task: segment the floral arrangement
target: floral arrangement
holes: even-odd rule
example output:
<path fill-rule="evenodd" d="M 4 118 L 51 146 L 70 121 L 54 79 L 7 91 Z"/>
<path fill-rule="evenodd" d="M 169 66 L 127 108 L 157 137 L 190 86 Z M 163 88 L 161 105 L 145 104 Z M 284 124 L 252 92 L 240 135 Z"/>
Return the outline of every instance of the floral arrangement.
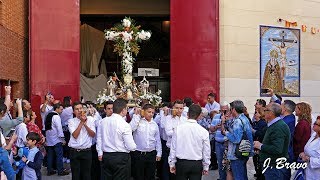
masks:
<path fill-rule="evenodd" d="M 115 101 L 116 99 L 117 98 L 113 95 L 111 96 L 106 94 L 108 94 L 108 89 L 103 89 L 103 91 L 100 91 L 97 96 L 97 100 L 96 100 L 98 104 L 102 105 L 104 102 L 111 101 Z"/>
<path fill-rule="evenodd" d="M 155 94 L 153 94 L 149 92 L 146 93 L 146 94 L 139 96 L 140 99 L 144 99 L 149 101 L 149 103 L 157 107 L 159 107 L 161 105 L 162 101 L 162 97 L 160 97 L 161 91 L 162 90 L 158 90 Z"/>
<path fill-rule="evenodd" d="M 129 17 L 125 17 L 122 21 L 122 23 L 118 23 L 113 27 L 109 29 L 104 31 L 105 33 L 105 38 L 108 40 L 114 41 L 115 42 L 114 47 L 114 52 L 118 53 L 119 56 L 122 56 L 122 66 L 123 74 L 132 74 L 133 64 L 135 59 L 132 57 L 133 53 L 136 57 L 139 52 L 140 48 L 137 42 L 141 42 L 142 40 L 146 40 L 150 39 L 151 35 L 151 32 L 149 31 L 140 30 L 140 26 L 136 26 L 134 20 L 133 20 Z"/>

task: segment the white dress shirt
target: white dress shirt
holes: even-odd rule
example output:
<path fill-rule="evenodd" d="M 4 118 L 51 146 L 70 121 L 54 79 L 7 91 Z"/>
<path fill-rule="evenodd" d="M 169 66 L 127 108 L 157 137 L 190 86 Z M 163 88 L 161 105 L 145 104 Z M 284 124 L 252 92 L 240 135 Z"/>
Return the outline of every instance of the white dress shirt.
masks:
<path fill-rule="evenodd" d="M 173 135 L 170 153 L 168 160 L 170 167 L 174 167 L 177 160 L 177 158 L 187 160 L 202 160 L 203 170 L 208 170 L 210 163 L 210 157 L 211 151 L 210 144 L 209 135 L 208 131 L 198 124 L 196 120 L 190 119 L 183 123 L 177 127 Z"/>
<path fill-rule="evenodd" d="M 71 106 L 65 108 L 64 109 L 60 115 L 61 121 L 62 126 L 67 126 L 68 124 L 69 119 L 72 119 L 73 117 L 73 110 Z"/>
<path fill-rule="evenodd" d="M 53 146 L 64 141 L 61 139 L 64 138 L 64 135 L 61 123 L 61 119 L 59 115 L 57 114 L 52 116 L 52 126 L 51 124 L 52 129 L 46 131 L 46 138 L 47 146 Z"/>
<path fill-rule="evenodd" d="M 188 115 L 189 107 L 185 106 L 183 110 L 182 115 L 183 116 L 187 118 L 188 118 Z"/>
<path fill-rule="evenodd" d="M 167 141 L 167 136 L 165 130 L 165 118 L 163 110 L 160 110 L 160 113 L 156 115 L 156 118 L 155 116 L 154 120 L 157 124 L 159 128 L 160 136 L 160 138 L 166 141 Z"/>
<path fill-rule="evenodd" d="M 97 139 L 97 143 L 96 147 L 98 154 L 98 156 L 102 156 L 104 151 L 105 152 L 124 152 L 129 153 L 130 151 L 134 151 L 136 148 L 136 144 L 135 144 L 133 139 L 131 127 L 124 119 L 124 118 L 119 115 L 114 113 L 109 117 L 104 118 L 101 122 L 99 128 L 98 126 Z"/>
<path fill-rule="evenodd" d="M 99 126 L 102 120 L 102 119 L 99 113 L 97 112 L 96 112 L 93 117 L 95 125 L 95 127 L 96 133 L 97 131 Z M 92 143 L 93 145 L 96 144 L 97 138 L 97 133 L 94 138 L 92 139 Z"/>
<path fill-rule="evenodd" d="M 161 143 L 160 139 L 159 128 L 156 122 L 152 120 L 149 122 L 144 118 L 142 118 L 138 115 L 134 114 L 132 119 L 130 123 L 133 133 L 133 137 L 134 141 L 135 142 L 137 147 L 136 150 L 143 152 L 150 152 L 154 150 L 158 151 L 156 156 L 161 157 L 162 151 Z"/>
<path fill-rule="evenodd" d="M 26 143 L 27 142 L 26 137 L 28 133 L 27 127 L 25 123 L 23 123 L 19 124 L 17 127 L 16 125 L 15 132 L 17 135 L 16 146 L 20 148 L 23 147 L 25 147 Z"/>
<path fill-rule="evenodd" d="M 208 111 L 210 114 L 210 112 L 216 110 L 214 111 L 219 111 L 220 109 L 220 104 L 215 101 L 211 104 L 209 103 L 208 102 L 205 106 L 205 107 Z"/>
<path fill-rule="evenodd" d="M 40 108 L 40 112 L 42 120 L 42 124 L 43 126 L 42 130 L 45 130 L 45 121 L 47 114 L 53 110 L 53 106 L 49 105 L 46 105 L 45 112 L 42 112 L 41 109 L 44 104 L 41 104 Z"/>
<path fill-rule="evenodd" d="M 305 168 L 306 175 L 305 179 L 310 180 L 318 180 L 320 176 L 320 139 L 319 137 L 315 139 L 314 138 L 316 137 L 316 133 L 313 133 L 308 141 L 305 146 L 304 149 L 305 154 L 310 157 L 310 162 L 309 160 L 306 170 Z"/>
<path fill-rule="evenodd" d="M 167 137 L 167 141 L 166 145 L 169 149 L 171 146 L 171 142 L 172 136 L 174 132 L 174 131 L 177 127 L 179 125 L 187 120 L 187 118 L 183 116 L 178 117 L 178 116 L 173 117 L 172 115 L 167 115 L 169 116 L 165 116 L 165 130 Z"/>
<path fill-rule="evenodd" d="M 68 128 L 71 134 L 70 139 L 68 146 L 75 149 L 86 149 L 91 147 L 92 145 L 92 139 L 94 139 L 90 136 L 89 135 L 85 127 L 83 125 L 80 131 L 80 133 L 77 139 L 75 139 L 72 135 L 72 134 L 78 127 L 81 121 L 81 120 L 76 117 L 71 119 L 70 119 L 68 123 Z M 96 132 L 94 120 L 92 117 L 88 116 L 87 117 L 86 125 L 93 131 Z"/>

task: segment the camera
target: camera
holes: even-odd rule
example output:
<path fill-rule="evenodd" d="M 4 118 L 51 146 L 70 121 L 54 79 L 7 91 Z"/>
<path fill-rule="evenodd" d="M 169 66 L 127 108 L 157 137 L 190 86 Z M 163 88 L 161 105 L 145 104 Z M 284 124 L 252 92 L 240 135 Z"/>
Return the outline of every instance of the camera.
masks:
<path fill-rule="evenodd" d="M 269 90 L 267 89 L 261 89 L 261 93 L 268 93 Z"/>

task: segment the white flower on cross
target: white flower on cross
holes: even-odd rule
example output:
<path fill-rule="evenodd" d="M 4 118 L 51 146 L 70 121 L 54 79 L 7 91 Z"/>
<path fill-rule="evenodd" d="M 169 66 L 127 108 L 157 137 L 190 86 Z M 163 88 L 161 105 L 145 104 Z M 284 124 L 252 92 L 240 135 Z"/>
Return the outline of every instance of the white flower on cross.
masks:
<path fill-rule="evenodd" d="M 134 26 L 130 18 L 124 18 L 121 25 L 110 29 L 111 30 L 105 30 L 105 38 L 108 40 L 115 41 L 116 43 L 115 47 L 117 47 L 114 52 L 118 52 L 119 56 L 122 56 L 122 63 L 123 73 L 131 75 L 133 67 L 134 59 L 131 53 L 135 53 L 136 56 L 140 48 L 139 47 L 137 43 L 138 42 L 142 40 L 146 40 L 150 39 L 151 35 L 151 32 L 140 30 L 140 26 Z"/>

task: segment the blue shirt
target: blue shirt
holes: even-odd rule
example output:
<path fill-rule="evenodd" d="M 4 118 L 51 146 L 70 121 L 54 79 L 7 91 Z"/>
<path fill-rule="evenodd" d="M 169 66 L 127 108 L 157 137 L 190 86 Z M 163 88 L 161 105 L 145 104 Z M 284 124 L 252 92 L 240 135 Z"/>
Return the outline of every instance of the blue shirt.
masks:
<path fill-rule="evenodd" d="M 276 118 L 269 122 L 268 122 L 267 126 L 269 127 L 273 124 L 280 120 L 281 118 L 280 117 L 276 117 Z"/>
<path fill-rule="evenodd" d="M 219 143 L 224 142 L 224 136 L 225 135 L 221 134 L 221 128 L 218 128 L 215 133 L 214 135 L 215 141 L 219 142 L 221 142 Z M 216 125 L 221 124 L 221 114 L 216 114 L 213 118 L 212 123 L 211 121 L 211 126 L 218 126 Z"/>
<path fill-rule="evenodd" d="M 246 116 L 242 113 L 237 117 L 231 120 L 230 121 L 228 124 L 228 131 L 226 131 L 226 138 L 228 141 L 228 148 L 227 159 L 230 160 L 235 160 L 239 159 L 235 156 L 235 149 L 237 144 L 239 144 L 242 138 L 242 136 L 244 132 L 243 130 L 245 130 L 245 132 L 251 145 L 251 151 L 250 156 L 254 155 L 253 154 L 253 139 L 251 127 L 250 122 Z"/>

